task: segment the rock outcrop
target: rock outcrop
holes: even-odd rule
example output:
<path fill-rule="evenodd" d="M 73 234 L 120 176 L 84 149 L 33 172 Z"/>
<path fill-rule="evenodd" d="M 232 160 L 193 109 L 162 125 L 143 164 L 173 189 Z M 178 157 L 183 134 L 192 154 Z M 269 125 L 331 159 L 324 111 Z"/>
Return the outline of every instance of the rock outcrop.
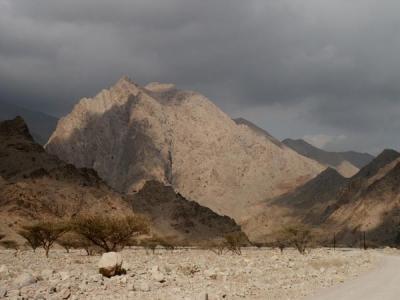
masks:
<path fill-rule="evenodd" d="M 18 116 L 22 116 L 30 128 L 35 141 L 42 145 L 45 144 L 52 133 L 55 129 L 57 124 L 57 118 L 38 111 L 34 111 L 18 106 L 8 102 L 0 101 L 0 121 L 8 120 L 13 119 Z"/>
<path fill-rule="evenodd" d="M 83 213 L 101 213 L 124 214 L 131 209 L 127 202 L 117 193 L 113 191 L 100 179 L 95 171 L 90 169 L 79 169 L 70 164 L 65 163 L 56 157 L 45 152 L 42 146 L 36 143 L 33 139 L 26 124 L 22 118 L 18 117 L 13 120 L 0 122 L 0 228 L 2 232 L 12 236 L 21 224 L 45 217 L 54 217 L 58 218 L 71 217 Z"/>
<path fill-rule="evenodd" d="M 198 242 L 220 238 L 231 233 L 241 233 L 241 229 L 232 218 L 225 216 L 220 216 L 208 208 L 200 205 L 196 202 L 187 200 L 181 195 L 176 193 L 171 186 L 165 186 L 164 184 L 154 181 L 148 181 L 140 191 L 132 196 L 130 202 L 134 211 L 149 217 L 156 230 L 158 235 L 169 237 L 177 241 L 187 241 Z M 242 242 L 248 241 L 247 236 L 242 233 Z"/>
<path fill-rule="evenodd" d="M 298 154 L 289 148 L 278 145 L 270 139 L 257 133 L 247 125 L 237 124 L 204 96 L 195 92 L 177 90 L 174 85 L 154 83 L 142 87 L 123 77 L 111 88 L 103 91 L 93 98 L 84 98 L 76 105 L 71 113 L 60 120 L 56 129 L 46 146 L 47 151 L 76 166 L 95 169 L 102 178 L 118 191 L 130 194 L 140 190 L 146 181 L 154 180 L 171 185 L 186 198 L 194 200 L 220 214 L 229 215 L 239 221 L 249 218 L 251 214 L 248 208 L 259 201 L 281 195 L 301 185 L 324 170 L 324 166 Z"/>

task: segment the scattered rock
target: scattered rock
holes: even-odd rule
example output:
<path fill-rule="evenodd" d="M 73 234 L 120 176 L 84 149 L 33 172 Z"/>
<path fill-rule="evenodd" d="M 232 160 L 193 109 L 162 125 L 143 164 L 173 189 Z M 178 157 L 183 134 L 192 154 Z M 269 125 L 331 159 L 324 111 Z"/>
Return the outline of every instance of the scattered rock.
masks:
<path fill-rule="evenodd" d="M 100 274 L 97 274 L 90 276 L 89 279 L 91 282 L 102 282 L 103 280 L 103 276 Z"/>
<path fill-rule="evenodd" d="M 55 275 L 55 271 L 51 269 L 45 269 L 41 271 L 40 275 L 41 275 L 43 279 L 47 279 L 51 278 L 54 273 Z"/>
<path fill-rule="evenodd" d="M 32 274 L 28 273 L 24 273 L 20 275 L 19 275 L 13 282 L 16 287 L 21 288 L 31 285 L 37 282 L 37 280 Z"/>
<path fill-rule="evenodd" d="M 204 271 L 204 275 L 207 277 L 211 279 L 215 279 L 213 280 L 217 279 L 217 272 L 215 270 L 211 269 L 208 269 Z"/>
<path fill-rule="evenodd" d="M 61 291 L 60 295 L 61 299 L 69 299 L 71 295 L 71 291 L 69 289 L 65 289 Z"/>
<path fill-rule="evenodd" d="M 146 281 L 142 282 L 141 282 L 139 286 L 139 290 L 143 292 L 149 292 L 150 290 L 150 284 L 149 286 L 148 282 L 144 282 Z"/>
<path fill-rule="evenodd" d="M 151 271 L 152 278 L 156 281 L 161 282 L 161 283 L 165 282 L 164 274 L 161 272 L 158 266 L 154 266 Z"/>
<path fill-rule="evenodd" d="M 106 277 L 110 277 L 121 274 L 123 272 L 122 265 L 123 262 L 121 254 L 114 252 L 109 252 L 103 254 L 98 264 L 100 274 L 101 274 Z"/>
<path fill-rule="evenodd" d="M 0 298 L 6 297 L 7 295 L 7 290 L 3 288 L 0 288 Z"/>
<path fill-rule="evenodd" d="M 63 272 L 59 272 L 59 275 L 62 281 L 68 280 L 70 277 L 70 273 L 65 271 L 61 271 Z"/>
<path fill-rule="evenodd" d="M 1 265 L 0 268 L 0 280 L 5 280 L 9 278 L 10 274 L 8 267 L 5 265 Z"/>
<path fill-rule="evenodd" d="M 7 291 L 7 298 L 12 299 L 16 299 L 20 296 L 21 296 L 20 290 L 16 289 L 11 290 Z"/>

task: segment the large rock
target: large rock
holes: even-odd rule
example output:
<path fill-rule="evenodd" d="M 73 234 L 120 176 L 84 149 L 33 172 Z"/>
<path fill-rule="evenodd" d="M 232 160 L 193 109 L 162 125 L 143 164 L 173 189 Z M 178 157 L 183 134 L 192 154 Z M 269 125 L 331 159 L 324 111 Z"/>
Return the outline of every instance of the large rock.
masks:
<path fill-rule="evenodd" d="M 98 264 L 99 271 L 103 276 L 110 277 L 117 275 L 119 275 L 123 273 L 122 265 L 123 261 L 122 257 L 120 253 L 113 252 L 109 252 L 103 254 Z"/>

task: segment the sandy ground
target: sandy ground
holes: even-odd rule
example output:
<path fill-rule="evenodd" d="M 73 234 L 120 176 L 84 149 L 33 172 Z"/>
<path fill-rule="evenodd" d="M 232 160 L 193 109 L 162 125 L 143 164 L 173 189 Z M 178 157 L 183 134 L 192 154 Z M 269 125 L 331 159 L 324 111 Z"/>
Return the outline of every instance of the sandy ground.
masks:
<path fill-rule="evenodd" d="M 370 271 L 363 274 L 356 279 L 347 281 L 343 284 L 338 285 L 331 288 L 319 290 L 314 296 L 307 298 L 307 300 L 334 300 L 338 299 L 345 300 L 374 300 L 378 299 L 391 300 L 397 300 L 400 296 L 400 271 L 400 256 L 394 255 L 382 254 L 379 263 Z"/>
<path fill-rule="evenodd" d="M 299 254 L 294 250 L 286 249 L 282 255 L 279 250 L 265 249 L 246 249 L 241 256 L 229 254 L 218 255 L 206 250 L 176 250 L 172 252 L 157 250 L 156 254 L 147 254 L 143 249 L 137 250 L 129 249 L 122 252 L 127 275 L 105 278 L 98 274 L 97 266 L 100 256 L 87 257 L 83 252 L 76 250 L 68 254 L 64 250 L 58 249 L 50 252 L 50 258 L 46 259 L 43 252 L 24 251 L 15 256 L 12 250 L 0 250 L 0 299 L 6 295 L 10 299 L 189 299 L 213 299 L 300 299 L 323 287 L 329 287 L 355 277 L 373 267 L 378 260 L 376 251 L 315 249 L 305 256 Z M 27 286 L 18 289 L 17 284 L 28 280 Z"/>

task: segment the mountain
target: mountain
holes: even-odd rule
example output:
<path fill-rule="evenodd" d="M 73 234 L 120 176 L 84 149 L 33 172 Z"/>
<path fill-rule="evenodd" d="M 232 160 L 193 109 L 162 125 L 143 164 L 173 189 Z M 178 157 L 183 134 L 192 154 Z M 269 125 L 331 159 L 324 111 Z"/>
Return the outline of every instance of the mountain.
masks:
<path fill-rule="evenodd" d="M 202 207 L 196 203 L 188 201 L 175 193 L 171 187 L 167 187 L 160 183 L 150 182 L 146 183 L 143 189 L 136 194 L 129 197 L 123 196 L 109 188 L 98 176 L 94 169 L 79 169 L 62 161 L 58 158 L 45 152 L 42 146 L 34 142 L 27 126 L 22 118 L 18 117 L 13 120 L 0 122 L 0 232 L 6 232 L 15 231 L 19 225 L 25 222 L 48 216 L 63 218 L 87 213 L 123 215 L 127 213 L 141 213 L 149 217 L 153 221 L 152 226 L 153 231 L 162 235 L 175 236 L 177 239 L 191 241 L 206 239 L 220 238 L 231 232 L 241 232 L 240 227 L 231 219 L 217 214 L 207 208 Z M 244 239 L 248 238 L 242 233 Z"/>
<path fill-rule="evenodd" d="M 98 213 L 108 213 L 122 214 L 129 209 L 128 203 L 120 196 L 109 189 L 93 170 L 87 169 L 77 169 L 72 165 L 64 163 L 54 156 L 47 154 L 42 147 L 34 141 L 23 118 L 18 117 L 12 120 L 0 122 L 0 176 L 2 180 L 0 188 L 0 228 L 2 232 L 9 232 L 17 229 L 20 224 L 43 217 L 67 217 L 89 212 Z"/>
<path fill-rule="evenodd" d="M 181 195 L 176 193 L 171 186 L 167 186 L 157 181 L 147 181 L 142 189 L 137 193 L 132 196 L 130 201 L 134 211 L 150 217 L 152 222 L 162 236 L 173 236 L 183 240 L 198 241 L 219 238 L 233 232 L 240 233 L 241 229 L 234 220 L 226 216 L 221 216 L 215 213 L 210 209 L 200 205 L 193 201 L 189 201 Z M 248 241 L 247 236 L 242 233 L 242 241 Z"/>
<path fill-rule="evenodd" d="M 331 238 L 330 233 L 336 233 L 338 240 L 349 245 L 353 245 L 359 242 L 360 233 L 366 231 L 370 239 L 378 245 L 386 244 L 393 240 L 400 220 L 400 196 L 399 192 L 400 154 L 393 150 L 385 150 L 351 178 L 346 178 L 339 174 L 335 169 L 329 168 L 313 179 L 293 191 L 271 200 L 260 203 L 258 209 L 260 213 L 242 225 L 245 231 L 252 232 L 251 238 L 255 240 L 268 241 L 273 241 L 277 232 L 282 228 L 290 224 L 304 223 L 324 233 L 320 238 Z M 261 223 L 264 228 L 260 227 Z"/>
<path fill-rule="evenodd" d="M 280 147 L 282 147 L 282 143 L 277 139 L 274 137 L 267 131 L 259 127 L 253 123 L 243 118 L 236 118 L 232 120 L 238 125 L 241 125 L 246 126 L 250 129 L 255 133 L 262 136 L 266 137 L 268 140 L 272 142 L 276 145 Z"/>
<path fill-rule="evenodd" d="M 369 239 L 379 244 L 392 242 L 396 238 L 400 217 L 400 153 L 393 150 L 385 150 L 379 156 L 366 166 L 355 176 L 350 181 L 338 196 L 337 200 L 334 206 L 329 209 L 329 216 L 326 222 L 329 226 L 337 228 L 341 231 L 343 236 L 349 241 L 358 239 L 360 232 L 367 232 Z"/>
<path fill-rule="evenodd" d="M 262 200 L 280 195 L 289 191 L 304 183 L 324 170 L 324 166 L 295 152 L 287 147 L 282 148 L 247 126 L 237 124 L 208 99 L 197 92 L 179 90 L 172 84 L 151 83 L 144 88 L 124 77 L 108 90 L 103 90 L 95 97 L 82 99 L 66 117 L 62 118 L 46 146 L 47 151 L 79 167 L 94 168 L 107 183 L 120 192 L 131 194 L 141 189 L 145 181 L 154 180 L 171 185 L 175 190 L 188 199 L 194 200 L 220 214 L 232 217 L 239 221 L 251 217 L 249 207 Z"/>
<path fill-rule="evenodd" d="M 374 156 L 367 153 L 360 153 L 352 151 L 344 152 L 331 152 L 320 149 L 312 145 L 301 139 L 296 140 L 290 139 L 285 139 L 282 143 L 294 150 L 300 154 L 315 160 L 325 165 L 329 166 L 338 170 L 342 175 L 346 177 L 350 177 L 356 174 L 358 170 L 366 165 L 374 159 Z"/>
<path fill-rule="evenodd" d="M 282 228 L 290 224 L 306 223 L 312 226 L 319 227 L 327 217 L 326 212 L 337 203 L 337 196 L 346 186 L 349 180 L 341 175 L 334 169 L 328 168 L 317 176 L 303 185 L 290 192 L 271 200 L 262 202 L 258 206 L 259 214 L 246 222 L 243 226 L 244 230 L 251 233 L 251 239 L 259 241 L 273 241 L 275 238 L 275 234 L 279 232 Z"/>
<path fill-rule="evenodd" d="M 43 145 L 45 144 L 52 133 L 56 129 L 58 119 L 52 116 L 39 112 L 30 110 L 13 104 L 1 101 L 0 104 L 0 121 L 12 119 L 20 115 L 26 122 L 31 130 L 32 135 L 37 142 Z"/>

